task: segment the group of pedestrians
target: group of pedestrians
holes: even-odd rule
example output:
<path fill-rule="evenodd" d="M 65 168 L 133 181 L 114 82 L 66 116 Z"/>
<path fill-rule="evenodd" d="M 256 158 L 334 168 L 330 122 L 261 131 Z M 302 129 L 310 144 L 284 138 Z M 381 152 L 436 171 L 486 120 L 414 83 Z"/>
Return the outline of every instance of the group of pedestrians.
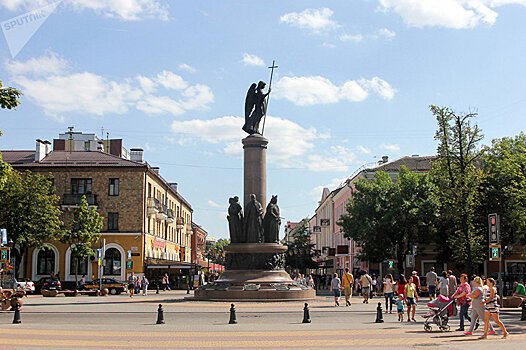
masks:
<path fill-rule="evenodd" d="M 147 295 L 147 292 L 149 283 L 148 279 L 144 275 L 140 278 L 139 278 L 132 272 L 129 277 L 128 280 L 128 289 L 130 296 L 130 298 L 133 298 L 134 294 L 139 294 L 142 289 L 142 295 Z"/>

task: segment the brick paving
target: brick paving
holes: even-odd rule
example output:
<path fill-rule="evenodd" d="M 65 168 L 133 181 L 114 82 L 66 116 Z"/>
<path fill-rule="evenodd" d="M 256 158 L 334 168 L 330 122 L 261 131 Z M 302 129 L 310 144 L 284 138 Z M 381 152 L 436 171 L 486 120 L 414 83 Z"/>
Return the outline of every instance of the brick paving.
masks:
<path fill-rule="evenodd" d="M 423 329 L 423 320 L 419 315 L 416 323 L 398 323 L 396 314 L 384 314 L 385 323 L 375 324 L 377 299 L 373 299 L 370 304 L 362 304 L 360 298 L 354 297 L 352 307 L 334 307 L 330 297 L 320 297 L 309 303 L 312 323 L 302 325 L 303 311 L 303 302 L 273 303 L 236 303 L 238 325 L 228 325 L 230 303 L 184 301 L 185 292 L 176 291 L 130 298 L 126 295 L 104 297 L 46 298 L 39 296 L 31 296 L 25 300 L 22 312 L 22 324 L 12 325 L 13 312 L 0 312 L 0 349 L 122 349 L 162 349 L 179 348 L 190 349 L 229 348 L 248 349 L 263 348 L 267 349 L 288 348 L 316 349 L 333 348 L 399 349 L 416 348 L 465 349 L 491 346 L 506 349 L 526 349 L 526 322 L 521 322 L 519 310 L 503 310 L 502 317 L 511 334 L 510 339 L 502 340 L 499 335 L 483 341 L 474 336 L 467 337 L 458 332 L 438 332 L 426 333 Z M 165 325 L 155 325 L 158 303 L 163 304 Z M 421 301 L 416 314 L 426 313 L 427 309 Z M 452 329 L 458 328 L 458 318 L 453 318 L 450 323 Z"/>

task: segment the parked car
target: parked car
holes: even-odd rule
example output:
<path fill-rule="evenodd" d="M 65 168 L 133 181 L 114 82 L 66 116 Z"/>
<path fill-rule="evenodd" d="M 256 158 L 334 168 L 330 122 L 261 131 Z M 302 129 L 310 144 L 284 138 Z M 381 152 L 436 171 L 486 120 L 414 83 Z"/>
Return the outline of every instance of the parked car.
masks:
<path fill-rule="evenodd" d="M 121 294 L 125 289 L 126 284 L 117 281 L 113 279 L 107 278 L 103 278 L 102 283 L 103 287 L 108 289 L 110 294 L 115 295 Z M 86 282 L 80 286 L 80 289 L 89 290 L 94 290 L 100 288 L 100 279 L 95 280 Z"/>
<path fill-rule="evenodd" d="M 59 280 L 55 278 L 47 277 L 43 277 L 38 280 L 38 281 L 34 283 L 35 291 L 35 293 L 39 293 L 42 289 L 51 290 L 61 290 L 62 288 L 60 280 Z"/>
<path fill-rule="evenodd" d="M 15 278 L 15 287 L 16 291 L 23 291 L 27 293 L 33 293 L 35 292 L 35 288 L 34 281 L 33 283 L 30 279 L 24 278 L 23 278 L 19 280 Z"/>

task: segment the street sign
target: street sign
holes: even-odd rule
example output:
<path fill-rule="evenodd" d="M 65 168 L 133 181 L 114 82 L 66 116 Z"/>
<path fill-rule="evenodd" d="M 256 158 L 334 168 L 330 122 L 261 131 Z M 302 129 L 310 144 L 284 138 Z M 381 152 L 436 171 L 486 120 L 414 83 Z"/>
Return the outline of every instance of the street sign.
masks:
<path fill-rule="evenodd" d="M 1 240 L 2 245 L 6 245 L 7 243 L 7 230 L 5 229 L 0 229 L 1 233 L 2 241 Z"/>
<path fill-rule="evenodd" d="M 99 266 L 103 265 L 102 264 L 102 249 L 97 249 L 98 265 Z"/>
<path fill-rule="evenodd" d="M 498 245 L 490 245 L 489 248 L 489 260 L 492 261 L 501 261 L 501 246 L 500 244 Z"/>
<path fill-rule="evenodd" d="M 489 238 L 489 244 L 491 245 L 495 245 L 500 244 L 500 218 L 498 214 L 494 213 L 488 215 Z"/>
<path fill-rule="evenodd" d="M 128 252 L 127 250 L 127 259 L 130 260 L 131 260 L 132 253 L 130 249 Z"/>
<path fill-rule="evenodd" d="M 1 247 L 0 250 L 0 263 L 6 263 L 6 265 L 9 261 L 9 248 L 7 247 Z"/>
<path fill-rule="evenodd" d="M 416 255 L 417 250 L 417 246 L 415 245 L 413 245 L 412 248 L 412 255 Z"/>

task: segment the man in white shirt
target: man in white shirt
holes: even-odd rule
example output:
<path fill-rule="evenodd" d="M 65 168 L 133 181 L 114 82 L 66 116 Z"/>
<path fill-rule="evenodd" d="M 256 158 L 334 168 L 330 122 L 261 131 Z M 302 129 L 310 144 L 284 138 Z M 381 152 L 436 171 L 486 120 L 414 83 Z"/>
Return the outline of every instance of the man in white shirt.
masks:
<path fill-rule="evenodd" d="M 368 303 L 369 296 L 371 291 L 372 279 L 370 275 L 369 275 L 366 270 L 365 272 L 361 277 L 359 282 L 362 290 L 362 294 L 363 298 L 364 298 L 363 303 Z"/>

